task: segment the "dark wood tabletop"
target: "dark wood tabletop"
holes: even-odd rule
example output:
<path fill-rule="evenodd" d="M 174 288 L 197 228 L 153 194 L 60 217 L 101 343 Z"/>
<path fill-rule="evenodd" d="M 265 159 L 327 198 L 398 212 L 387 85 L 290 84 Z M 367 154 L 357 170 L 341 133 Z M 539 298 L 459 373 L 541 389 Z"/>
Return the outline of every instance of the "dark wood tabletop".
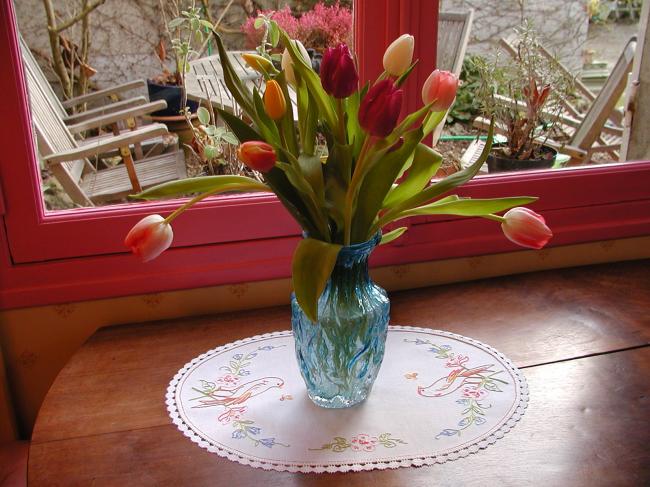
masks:
<path fill-rule="evenodd" d="M 434 466 L 341 474 L 297 474 L 261 470 L 231 462 L 198 447 L 179 432 L 169 419 L 163 399 L 171 377 L 190 359 L 216 346 L 261 333 L 291 328 L 289 306 L 204 317 L 110 327 L 98 331 L 70 360 L 49 391 L 35 425 L 29 460 L 29 484 L 35 486 L 347 486 L 540 486 L 650 485 L 650 261 L 637 261 L 549 271 L 392 293 L 392 323 L 442 329 L 476 338 L 500 350 L 525 372 L 530 391 L 530 402 L 524 417 L 511 432 L 488 448 L 467 457 Z"/>

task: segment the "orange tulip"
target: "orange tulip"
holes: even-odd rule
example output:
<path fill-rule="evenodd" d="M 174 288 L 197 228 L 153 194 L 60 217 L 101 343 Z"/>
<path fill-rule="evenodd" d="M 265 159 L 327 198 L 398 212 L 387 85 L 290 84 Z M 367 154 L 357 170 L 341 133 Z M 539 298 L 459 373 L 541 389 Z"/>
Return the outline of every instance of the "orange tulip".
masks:
<path fill-rule="evenodd" d="M 264 93 L 264 104 L 265 110 L 271 119 L 278 120 L 282 118 L 286 112 L 287 107 L 284 95 L 279 83 L 274 80 L 269 80 L 266 84 L 266 89 Z"/>
<path fill-rule="evenodd" d="M 173 232 L 171 226 L 159 215 L 149 215 L 140 220 L 129 232 L 126 237 L 124 243 L 130 249 L 132 253 L 141 258 L 143 262 L 150 261 L 158 256 L 169 247 L 173 239 Z"/>
<path fill-rule="evenodd" d="M 237 154 L 240 160 L 250 168 L 264 173 L 268 172 L 275 166 L 276 158 L 276 154 L 272 146 L 262 141 L 248 141 L 241 144 L 237 151 Z"/>

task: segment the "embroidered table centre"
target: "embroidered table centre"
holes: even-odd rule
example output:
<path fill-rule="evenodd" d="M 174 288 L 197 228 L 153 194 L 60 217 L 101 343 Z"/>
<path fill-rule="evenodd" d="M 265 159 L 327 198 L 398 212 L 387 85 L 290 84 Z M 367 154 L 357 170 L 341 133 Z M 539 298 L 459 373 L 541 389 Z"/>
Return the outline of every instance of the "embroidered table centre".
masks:
<path fill-rule="evenodd" d="M 508 432 L 523 414 L 528 398 L 526 380 L 507 358 L 492 348 L 473 339 L 441 331 L 414 327 L 390 326 L 384 362 L 369 398 L 363 403 L 350 409 L 322 409 L 309 400 L 296 362 L 292 333 L 288 331 L 256 336 L 218 347 L 199 356 L 184 366 L 173 378 L 167 390 L 166 401 L 172 421 L 189 438 L 203 448 L 234 461 L 263 469 L 298 472 L 340 472 L 428 465 L 462 457 L 486 447 Z"/>

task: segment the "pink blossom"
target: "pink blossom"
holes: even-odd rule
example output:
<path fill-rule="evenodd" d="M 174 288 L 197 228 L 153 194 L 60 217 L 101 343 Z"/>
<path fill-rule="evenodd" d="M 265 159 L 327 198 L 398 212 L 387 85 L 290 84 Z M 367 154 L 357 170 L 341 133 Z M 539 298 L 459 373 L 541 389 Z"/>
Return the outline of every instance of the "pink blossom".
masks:
<path fill-rule="evenodd" d="M 486 390 L 474 387 L 465 387 L 462 391 L 462 395 L 465 397 L 479 399 L 486 397 L 489 394 Z"/>
<path fill-rule="evenodd" d="M 238 377 L 231 374 L 226 375 L 218 378 L 216 382 L 222 384 L 230 385 L 234 385 L 238 383 L 239 382 L 239 378 Z"/>
<path fill-rule="evenodd" d="M 143 262 L 150 261 L 158 256 L 171 245 L 173 238 L 173 232 L 171 226 L 159 215 L 148 215 L 139 221 L 128 233 L 124 241 L 125 246 L 129 248 L 133 254 L 141 258 Z"/>
<path fill-rule="evenodd" d="M 450 368 L 453 367 L 457 367 L 461 366 L 466 363 L 469 359 L 470 358 L 459 353 L 459 355 L 451 357 L 446 363 L 446 367 Z"/>
<path fill-rule="evenodd" d="M 378 440 L 377 437 L 372 437 L 366 434 L 359 434 L 351 439 L 351 449 L 355 451 L 365 451 L 367 452 L 374 451 Z"/>

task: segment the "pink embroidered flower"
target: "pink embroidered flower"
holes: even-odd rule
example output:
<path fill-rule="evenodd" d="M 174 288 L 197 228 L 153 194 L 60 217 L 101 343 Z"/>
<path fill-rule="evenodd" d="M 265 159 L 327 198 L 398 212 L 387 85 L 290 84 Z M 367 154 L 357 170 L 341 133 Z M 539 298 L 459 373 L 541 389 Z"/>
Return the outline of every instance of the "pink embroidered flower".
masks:
<path fill-rule="evenodd" d="M 474 387 L 465 387 L 462 391 L 462 395 L 465 397 L 479 399 L 486 397 L 489 393 L 485 390 Z"/>
<path fill-rule="evenodd" d="M 227 385 L 236 385 L 239 381 L 239 377 L 236 376 L 231 374 L 227 374 L 227 375 L 220 377 L 217 379 L 217 383 Z"/>
<path fill-rule="evenodd" d="M 351 449 L 355 451 L 363 451 L 370 452 L 375 450 L 375 447 L 378 440 L 377 437 L 372 437 L 366 434 L 359 434 L 351 439 Z"/>
<path fill-rule="evenodd" d="M 446 363 L 446 367 L 450 368 L 452 367 L 456 367 L 463 366 L 469 359 L 469 357 L 460 354 L 456 356 L 452 356 Z"/>

